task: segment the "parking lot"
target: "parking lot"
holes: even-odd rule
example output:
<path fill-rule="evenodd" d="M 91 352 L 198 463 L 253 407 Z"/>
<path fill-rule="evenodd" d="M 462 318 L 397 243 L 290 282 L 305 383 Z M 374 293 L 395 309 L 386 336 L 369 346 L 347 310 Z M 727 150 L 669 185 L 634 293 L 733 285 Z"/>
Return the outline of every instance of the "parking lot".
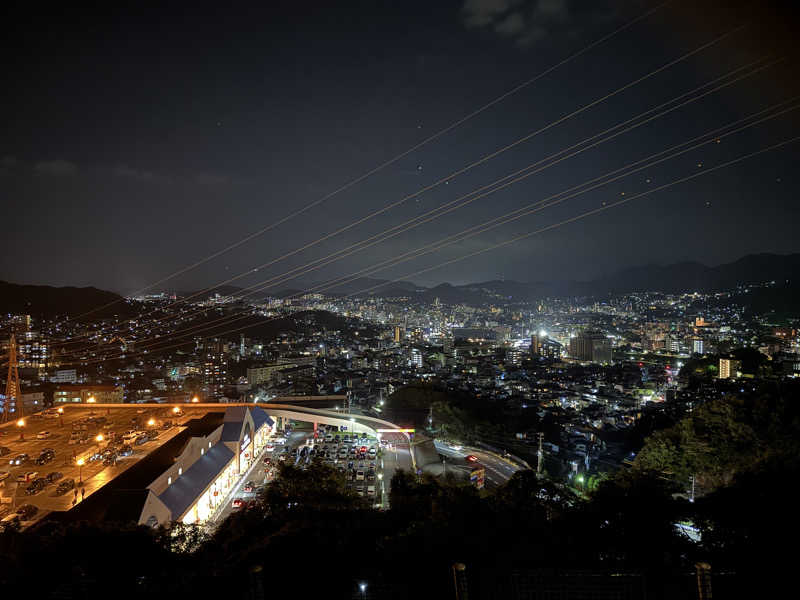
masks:
<path fill-rule="evenodd" d="M 26 526 L 54 510 L 68 510 L 165 442 L 181 431 L 181 425 L 189 419 L 202 416 L 207 411 L 183 406 L 176 413 L 173 406 L 138 408 L 130 405 L 109 408 L 82 405 L 63 407 L 63 413 L 53 410 L 24 417 L 22 425 L 16 421 L 0 426 L 0 518 L 9 521 L 22 508 L 21 525 Z"/>
<path fill-rule="evenodd" d="M 314 461 L 320 461 L 334 468 L 344 476 L 347 487 L 362 497 L 370 499 L 376 506 L 384 506 L 388 499 L 386 492 L 388 481 L 384 482 L 384 461 L 380 444 L 376 438 L 360 434 L 350 434 L 343 432 L 326 431 L 324 426 L 320 426 L 315 437 L 312 431 L 296 431 L 274 434 L 261 456 L 242 478 L 242 483 L 232 495 L 229 504 L 220 512 L 217 520 L 221 521 L 232 511 L 246 507 L 275 476 L 279 464 L 292 464 L 302 469 L 306 468 Z"/>

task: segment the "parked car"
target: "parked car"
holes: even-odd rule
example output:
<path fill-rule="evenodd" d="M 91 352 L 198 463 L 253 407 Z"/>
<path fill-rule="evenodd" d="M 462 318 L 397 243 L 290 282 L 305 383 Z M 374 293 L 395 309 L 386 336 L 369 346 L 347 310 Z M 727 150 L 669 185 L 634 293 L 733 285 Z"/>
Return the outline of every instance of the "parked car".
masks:
<path fill-rule="evenodd" d="M 117 452 L 118 456 L 125 457 L 129 456 L 133 454 L 133 448 L 129 445 L 125 445 L 121 446 Z"/>
<path fill-rule="evenodd" d="M 248 481 L 244 486 L 243 491 L 247 493 L 252 493 L 255 489 L 255 483 L 252 481 Z"/>
<path fill-rule="evenodd" d="M 38 513 L 38 507 L 34 505 L 26 504 L 17 508 L 17 514 L 22 521 L 29 520 Z"/>
<path fill-rule="evenodd" d="M 375 486 L 373 485 L 369 485 L 367 488 L 367 495 L 371 497 L 374 497 L 376 492 L 375 491 Z"/>
<path fill-rule="evenodd" d="M 9 464 L 13 466 L 18 466 L 24 464 L 29 461 L 30 458 L 28 454 L 24 453 L 21 453 L 9 460 Z"/>
<path fill-rule="evenodd" d="M 235 498 L 232 502 L 232 509 L 237 510 L 245 507 L 246 505 L 246 501 L 240 498 Z"/>
<path fill-rule="evenodd" d="M 3 517 L 0 521 L 0 532 L 5 532 L 3 531 L 10 530 L 19 529 L 20 525 L 20 518 L 18 514 L 14 512 Z"/>
<path fill-rule="evenodd" d="M 468 455 L 464 458 L 469 462 L 477 462 L 478 460 L 478 458 L 476 456 L 472 455 Z"/>
<path fill-rule="evenodd" d="M 27 472 L 17 476 L 17 482 L 23 483 L 31 481 L 38 476 L 38 472 L 32 471 Z"/>
<path fill-rule="evenodd" d="M 75 483 L 74 479 L 70 478 L 61 481 L 57 487 L 56 492 L 57 495 L 62 495 L 70 491 L 75 487 Z"/>
<path fill-rule="evenodd" d="M 135 440 L 135 445 L 143 445 L 143 444 L 148 442 L 150 438 L 146 435 L 139 435 Z"/>
<path fill-rule="evenodd" d="M 55 457 L 55 453 L 51 450 L 44 450 L 40 455 L 34 462 L 38 465 L 43 465 L 48 463 L 52 461 Z"/>
<path fill-rule="evenodd" d="M 48 439 L 51 435 L 52 434 L 48 431 L 42 431 L 38 433 L 37 432 L 36 438 L 41 440 L 42 439 Z"/>
<path fill-rule="evenodd" d="M 47 486 L 47 482 L 45 478 L 36 478 L 28 485 L 25 491 L 25 495 L 34 495 L 38 493 L 43 490 Z"/>
<path fill-rule="evenodd" d="M 63 473 L 55 471 L 50 473 L 46 476 L 46 478 L 48 483 L 51 484 L 59 480 L 63 477 Z"/>
<path fill-rule="evenodd" d="M 107 466 L 112 466 L 116 464 L 117 460 L 117 456 L 114 452 L 112 454 L 104 456 L 102 465 Z"/>

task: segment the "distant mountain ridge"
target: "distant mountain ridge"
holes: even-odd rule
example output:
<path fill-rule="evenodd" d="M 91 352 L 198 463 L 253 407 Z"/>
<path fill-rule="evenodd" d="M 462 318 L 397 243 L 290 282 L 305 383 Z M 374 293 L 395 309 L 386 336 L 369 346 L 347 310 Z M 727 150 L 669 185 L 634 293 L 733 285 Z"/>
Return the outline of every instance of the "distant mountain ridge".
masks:
<path fill-rule="evenodd" d="M 396 282 L 390 283 L 385 280 L 372 280 L 372 286 L 363 285 L 366 279 L 332 288 L 327 293 L 350 294 L 359 292 L 368 287 L 383 284 L 372 293 L 388 296 L 410 295 L 421 301 L 431 301 L 437 297 L 443 302 L 483 303 L 501 298 L 531 301 L 546 297 L 597 296 L 614 293 L 642 292 L 647 291 L 669 293 L 689 291 L 708 292 L 731 289 L 743 284 L 792 279 L 794 275 L 800 273 L 800 254 L 783 255 L 762 253 L 745 256 L 733 262 L 711 267 L 695 262 L 683 262 L 666 265 L 646 265 L 628 268 L 593 280 L 580 282 L 558 281 L 521 282 L 512 280 L 495 280 L 459 285 L 444 283 L 428 288 L 409 282 Z"/>
<path fill-rule="evenodd" d="M 130 316 L 134 314 L 133 307 L 123 298 L 115 293 L 91 287 L 57 287 L 41 285 L 23 285 L 0 281 L 0 312 L 8 314 L 25 314 L 51 317 L 61 315 L 73 317 L 92 311 L 86 316 L 88 320 L 116 316 Z"/>
<path fill-rule="evenodd" d="M 431 302 L 437 297 L 443 303 L 485 304 L 501 300 L 534 301 L 548 297 L 601 296 L 611 293 L 649 292 L 709 292 L 732 289 L 739 285 L 775 281 L 775 288 L 755 294 L 753 300 L 762 311 L 774 306 L 786 311 L 800 313 L 800 282 L 793 278 L 800 273 L 800 254 L 751 254 L 732 262 L 712 267 L 695 262 L 682 262 L 664 266 L 650 265 L 627 268 L 607 276 L 584 282 L 554 281 L 522 282 L 510 280 L 495 280 L 459 285 L 443 283 L 433 287 L 421 286 L 409 281 L 392 282 L 384 279 L 362 278 L 332 286 L 320 292 L 337 295 L 372 294 L 387 297 L 409 297 L 416 301 Z M 135 309 L 118 294 L 92 287 L 59 287 L 32 285 L 21 285 L 0 281 L 0 311 L 7 314 L 28 314 L 40 316 L 68 315 L 73 317 L 91 311 L 88 320 L 116 315 L 131 316 Z M 325 283 L 303 284 L 298 282 L 292 288 L 263 290 L 252 294 L 244 294 L 244 298 L 296 297 L 323 287 Z M 223 295 L 240 295 L 244 289 L 233 286 L 218 286 L 198 295 L 202 298 L 218 292 Z"/>

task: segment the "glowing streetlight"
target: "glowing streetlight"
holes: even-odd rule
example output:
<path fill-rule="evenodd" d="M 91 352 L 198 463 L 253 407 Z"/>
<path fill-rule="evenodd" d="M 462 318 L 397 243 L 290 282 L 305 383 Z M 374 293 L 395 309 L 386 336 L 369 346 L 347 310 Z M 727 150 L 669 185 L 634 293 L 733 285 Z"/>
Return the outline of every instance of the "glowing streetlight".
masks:
<path fill-rule="evenodd" d="M 156 419 L 150 418 L 147 423 L 148 426 L 150 427 L 154 427 L 156 423 L 155 420 Z"/>
<path fill-rule="evenodd" d="M 196 396 L 194 396 L 191 400 L 192 403 L 199 403 L 199 398 Z"/>
<path fill-rule="evenodd" d="M 362 598 L 365 598 L 365 593 L 367 586 L 367 584 L 362 582 L 362 583 L 359 584 L 359 588 L 361 592 Z"/>
<path fill-rule="evenodd" d="M 180 411 L 179 407 L 175 406 L 174 408 L 173 406 L 172 412 L 177 415 Z"/>
<path fill-rule="evenodd" d="M 25 420 L 21 418 L 16 422 L 16 424 L 20 431 L 20 441 L 24 440 L 24 432 Z"/>
<path fill-rule="evenodd" d="M 95 439 L 98 443 L 100 443 L 104 441 L 104 437 L 102 434 L 98 434 Z"/>
<path fill-rule="evenodd" d="M 76 462 L 76 463 L 79 467 L 79 485 L 82 485 L 82 468 L 85 463 L 85 459 L 83 458 L 78 458 Z"/>
<path fill-rule="evenodd" d="M 96 398 L 95 400 L 94 396 L 91 396 L 87 399 L 87 403 L 96 403 Z"/>
<path fill-rule="evenodd" d="M 57 412 L 59 416 L 60 423 L 60 427 L 64 428 L 63 427 L 63 420 L 64 408 L 62 407 L 58 407 Z"/>

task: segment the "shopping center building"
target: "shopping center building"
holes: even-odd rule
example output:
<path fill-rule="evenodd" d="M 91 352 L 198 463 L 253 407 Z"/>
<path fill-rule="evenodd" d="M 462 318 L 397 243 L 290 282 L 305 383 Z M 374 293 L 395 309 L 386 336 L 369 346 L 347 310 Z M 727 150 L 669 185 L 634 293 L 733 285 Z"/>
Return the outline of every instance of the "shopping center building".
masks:
<path fill-rule="evenodd" d="M 138 522 L 154 527 L 176 521 L 188 524 L 207 520 L 224 505 L 228 495 L 263 449 L 274 426 L 274 421 L 263 409 L 252 406 L 234 406 L 226 409 L 223 423 L 208 435 L 190 438 L 173 465 L 147 486 L 148 494 Z"/>

